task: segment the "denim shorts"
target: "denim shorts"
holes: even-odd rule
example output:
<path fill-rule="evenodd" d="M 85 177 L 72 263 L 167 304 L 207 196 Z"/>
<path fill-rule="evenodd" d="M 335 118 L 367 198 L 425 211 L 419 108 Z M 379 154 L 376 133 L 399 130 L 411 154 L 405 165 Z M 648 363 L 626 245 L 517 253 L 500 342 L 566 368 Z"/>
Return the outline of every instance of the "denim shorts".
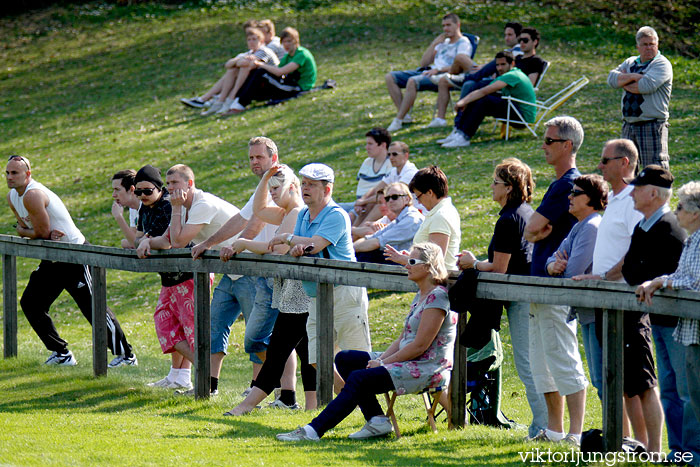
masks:
<path fill-rule="evenodd" d="M 231 327 L 242 312 L 247 323 L 253 308 L 255 293 L 255 285 L 254 278 L 246 276 L 241 277 L 234 281 L 228 275 L 224 275 L 214 291 L 211 306 L 211 322 L 210 333 L 212 354 L 221 352 L 227 353 L 228 344 Z"/>
<path fill-rule="evenodd" d="M 422 75 L 423 69 L 414 69 L 416 70 L 393 71 L 391 73 L 395 83 L 401 88 L 405 88 L 409 79 L 415 80 L 418 91 L 424 91 L 428 90 L 433 91 L 438 91 L 438 86 L 431 81 L 430 77 Z"/>

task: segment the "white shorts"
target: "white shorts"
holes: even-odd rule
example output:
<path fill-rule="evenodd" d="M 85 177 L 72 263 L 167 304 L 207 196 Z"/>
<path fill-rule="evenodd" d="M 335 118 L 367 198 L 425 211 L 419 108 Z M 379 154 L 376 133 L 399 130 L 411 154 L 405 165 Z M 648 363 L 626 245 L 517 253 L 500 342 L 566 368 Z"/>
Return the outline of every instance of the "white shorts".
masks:
<path fill-rule="evenodd" d="M 370 338 L 368 323 L 368 300 L 366 289 L 362 287 L 344 286 L 335 286 L 333 290 L 334 304 L 334 353 L 338 350 L 350 350 L 371 351 Z M 306 324 L 309 343 L 309 364 L 317 364 L 317 339 L 316 316 L 316 298 L 311 298 L 309 306 L 309 316 Z"/>
<path fill-rule="evenodd" d="M 588 383 L 584 372 L 577 339 L 577 320 L 567 321 L 570 307 L 563 305 L 539 304 L 530 304 L 529 335 L 529 357 L 532 374 L 537 392 L 542 393 L 558 392 L 563 396 L 573 394 L 587 387 Z"/>

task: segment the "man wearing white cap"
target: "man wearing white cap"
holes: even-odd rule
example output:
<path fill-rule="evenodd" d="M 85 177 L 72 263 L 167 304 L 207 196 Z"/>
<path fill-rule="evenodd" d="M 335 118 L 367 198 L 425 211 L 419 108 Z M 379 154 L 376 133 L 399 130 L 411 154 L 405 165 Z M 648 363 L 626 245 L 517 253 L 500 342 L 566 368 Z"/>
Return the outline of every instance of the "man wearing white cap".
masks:
<path fill-rule="evenodd" d="M 302 177 L 301 187 L 303 199 L 307 207 L 300 211 L 293 234 L 276 235 L 270 243 L 271 246 L 286 243 L 291 246 L 289 253 L 293 256 L 308 255 L 339 260 L 356 261 L 352 244 L 350 219 L 346 212 L 332 200 L 334 173 L 332 169 L 325 164 L 313 163 L 303 167 L 299 172 Z M 366 289 L 362 287 L 335 285 L 334 290 L 334 326 L 336 347 L 342 350 L 358 350 L 369 351 L 371 347 L 367 316 L 368 304 Z M 309 341 L 309 362 L 315 366 L 317 354 L 316 309 L 316 283 L 303 281 L 304 289 L 311 299 L 307 329 Z M 336 372 L 336 382 L 342 386 L 342 380 Z M 308 247 L 313 247 L 309 252 L 304 250 Z"/>

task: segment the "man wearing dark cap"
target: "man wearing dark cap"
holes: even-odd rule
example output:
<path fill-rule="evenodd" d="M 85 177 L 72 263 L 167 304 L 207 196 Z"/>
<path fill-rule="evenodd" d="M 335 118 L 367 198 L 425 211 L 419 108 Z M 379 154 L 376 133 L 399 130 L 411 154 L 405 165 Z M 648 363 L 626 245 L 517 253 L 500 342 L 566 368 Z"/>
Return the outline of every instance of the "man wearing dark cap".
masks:
<path fill-rule="evenodd" d="M 191 376 L 191 363 L 193 359 L 194 331 L 194 322 L 192 313 L 194 285 L 193 274 L 189 272 L 160 272 L 162 286 L 154 316 L 154 322 L 157 336 L 163 353 L 170 353 L 172 364 L 169 374 L 160 380 L 148 384 L 148 386 L 187 390 L 192 389 Z M 163 189 L 163 183 L 159 170 L 150 165 L 146 165 L 139 170 L 135 177 L 135 193 L 142 203 L 139 214 L 135 246 L 140 257 L 144 257 L 150 246 L 151 239 L 159 237 L 165 233 L 170 223 L 172 208 L 167 190 Z M 190 313 L 185 312 L 189 303 Z"/>
<path fill-rule="evenodd" d="M 70 294 L 88 321 L 92 321 L 92 281 L 89 269 L 86 265 L 74 264 L 43 260 L 32 273 L 20 300 L 21 307 L 30 324 L 51 354 L 44 364 L 51 365 L 74 366 L 77 362 L 65 341 L 59 335 L 49 314 L 50 307 L 64 289 Z M 15 227 L 17 235 L 27 238 L 59 241 L 76 244 L 86 243 L 85 237 L 76 226 L 61 199 L 49 189 L 32 179 L 30 162 L 25 157 L 14 155 L 9 157 L 6 169 L 6 178 L 9 191 L 7 201 L 17 221 Z M 107 308 L 108 345 L 115 357 L 108 366 L 136 365 L 137 361 L 114 314 Z"/>
<path fill-rule="evenodd" d="M 632 234 L 629 249 L 623 259 L 615 266 L 605 273 L 606 279 L 614 280 L 621 275 L 629 285 L 637 285 L 664 274 L 670 274 L 676 270 L 686 236 L 668 205 L 672 192 L 673 175 L 666 169 L 657 165 L 649 165 L 640 172 L 638 176 L 628 183 L 634 187 L 631 195 L 634 201 L 634 208 L 645 216 L 636 226 Z M 624 312 L 624 388 L 626 405 L 635 396 L 639 396 L 647 432 L 646 449 L 650 452 L 660 452 L 664 417 L 661 401 L 656 390 L 657 380 L 651 347 L 652 331 L 648 313 Z M 655 316 L 651 319 L 656 324 L 664 324 L 670 317 Z M 666 396 L 662 391 L 662 399 Z"/>

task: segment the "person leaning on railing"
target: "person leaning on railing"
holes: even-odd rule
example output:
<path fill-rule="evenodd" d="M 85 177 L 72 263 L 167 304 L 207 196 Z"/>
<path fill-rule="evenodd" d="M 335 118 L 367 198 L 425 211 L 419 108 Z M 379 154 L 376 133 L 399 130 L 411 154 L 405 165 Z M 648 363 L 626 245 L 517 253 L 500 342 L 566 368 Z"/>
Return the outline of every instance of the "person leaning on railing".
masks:
<path fill-rule="evenodd" d="M 491 185 L 492 197 L 501 207 L 492 238 L 488 248 L 488 261 L 479 261 L 471 251 L 465 250 L 459 255 L 458 266 L 461 270 L 473 268 L 479 271 L 523 275 L 529 275 L 530 265 L 528 258 L 531 254 L 532 244 L 523 238 L 525 226 L 534 211 L 530 204 L 535 186 L 530 168 L 526 164 L 515 158 L 507 158 L 495 168 Z M 533 416 L 529 429 L 529 436 L 534 437 L 539 431 L 547 426 L 547 410 L 544 397 L 541 393 L 537 393 L 530 368 L 529 349 L 529 303 L 513 301 L 506 303 L 506 307 L 516 369 L 521 380 L 525 386 L 527 399 Z"/>
<path fill-rule="evenodd" d="M 669 275 L 663 275 L 639 285 L 635 292 L 639 297 L 639 301 L 651 305 L 654 293 L 660 289 L 685 289 L 700 291 L 700 182 L 694 181 L 682 186 L 678 192 L 679 202 L 676 209 L 676 214 L 679 224 L 688 232 L 689 236 L 686 240 L 676 271 Z M 687 386 L 692 407 L 695 417 L 695 425 L 700 418 L 700 320 L 681 317 L 673 335 L 676 341 L 685 346 L 685 354 Z M 684 431 L 686 426 L 685 420 L 690 415 L 684 412 Z"/>

